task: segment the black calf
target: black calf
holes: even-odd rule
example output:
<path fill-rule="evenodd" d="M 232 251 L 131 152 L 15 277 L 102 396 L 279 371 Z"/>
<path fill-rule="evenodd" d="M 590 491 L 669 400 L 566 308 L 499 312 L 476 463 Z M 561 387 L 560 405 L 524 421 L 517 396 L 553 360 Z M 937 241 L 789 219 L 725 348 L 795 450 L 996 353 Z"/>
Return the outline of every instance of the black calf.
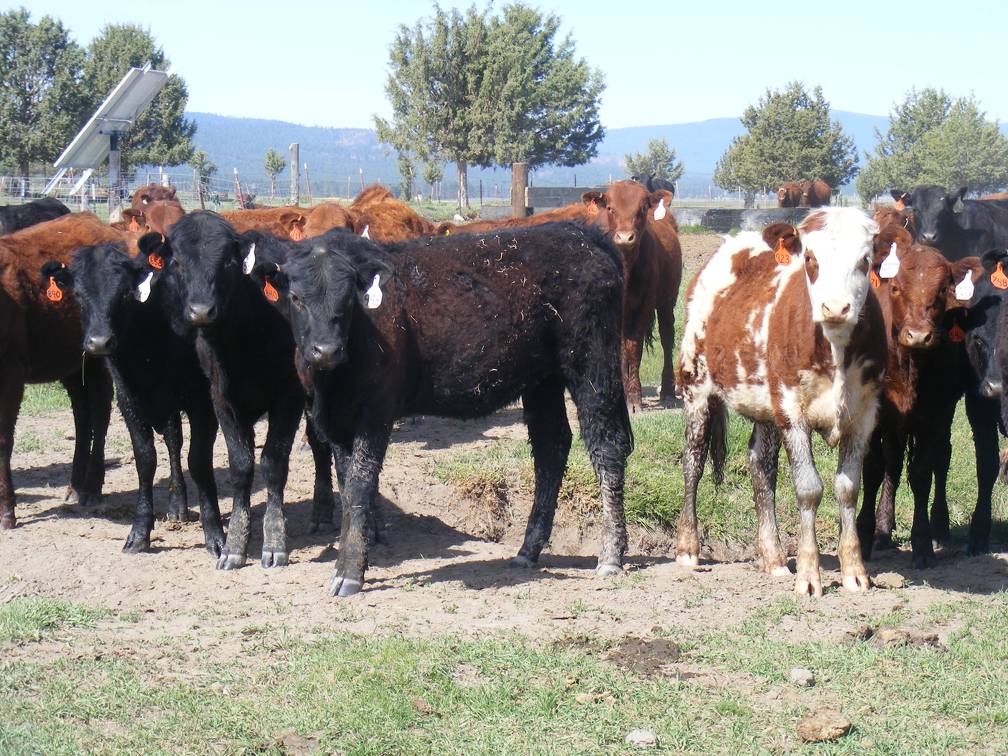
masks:
<path fill-rule="evenodd" d="M 534 565 L 549 537 L 572 436 L 563 402 L 566 388 L 577 406 L 581 431 L 600 482 L 604 525 L 597 572 L 604 575 L 619 573 L 626 544 L 623 495 L 625 461 L 633 446 L 620 369 L 623 270 L 621 257 L 600 233 L 570 224 L 549 224 L 485 235 L 462 235 L 406 242 L 388 247 L 390 254 L 366 240 L 339 232 L 302 242 L 288 261 L 286 249 L 265 243 L 256 247 L 253 274 L 270 294 L 275 288 L 289 304 L 290 323 L 298 346 L 299 369 L 313 385 L 312 417 L 329 442 L 350 454 L 343 497 L 343 520 L 339 559 L 330 591 L 333 596 L 349 596 L 361 590 L 367 561 L 366 520 L 374 498 L 394 420 L 417 413 L 469 419 L 486 415 L 521 397 L 535 464 L 535 495 L 524 542 L 513 565 Z"/>
<path fill-rule="evenodd" d="M 44 282 L 51 277 L 63 288 L 73 288 L 81 308 L 84 351 L 93 356 L 103 356 L 115 383 L 118 403 L 131 437 L 139 483 L 133 526 L 122 550 L 133 553 L 149 550 L 154 518 L 152 490 L 156 464 L 153 430 L 163 435 L 168 450 L 171 470 L 168 519 L 183 520 L 188 518 L 187 492 L 181 466 L 182 430 L 180 412 L 186 412 L 190 426 L 189 470 L 197 489 L 207 551 L 217 558 L 225 544 L 213 471 L 212 453 L 217 427 L 207 381 L 199 367 L 194 347 L 196 330 L 177 317 L 179 293 L 172 271 L 159 276 L 158 286 L 151 288 L 154 272 L 143 259 L 128 257 L 119 244 L 105 244 L 78 249 L 68 269 L 59 263 L 48 263 L 41 269 Z"/>
<path fill-rule="evenodd" d="M 9 205 L 0 207 L 0 234 L 8 234 L 24 228 L 69 214 L 70 210 L 61 202 L 53 198 L 44 198 L 19 205 Z"/>
<path fill-rule="evenodd" d="M 144 254 L 156 250 L 173 269 L 179 286 L 178 315 L 197 329 L 196 350 L 202 370 L 209 381 L 213 405 L 227 444 L 234 500 L 225 547 L 217 563 L 219 569 L 235 569 L 245 564 L 251 524 L 250 499 L 254 468 L 254 423 L 265 414 L 268 418 L 268 429 L 261 460 L 267 489 L 267 506 L 263 524 L 264 541 L 261 562 L 264 567 L 285 566 L 288 562 L 285 518 L 282 505 L 291 449 L 306 399 L 294 365 L 294 344 L 287 322 L 264 298 L 253 281 L 242 273 L 239 241 L 229 223 L 212 212 L 194 212 L 174 223 L 165 244 L 159 234 L 148 234 L 139 241 Z M 331 453 L 309 433 L 309 442 L 315 445 L 316 481 L 312 521 L 317 524 L 331 523 L 334 504 L 331 477 Z"/>

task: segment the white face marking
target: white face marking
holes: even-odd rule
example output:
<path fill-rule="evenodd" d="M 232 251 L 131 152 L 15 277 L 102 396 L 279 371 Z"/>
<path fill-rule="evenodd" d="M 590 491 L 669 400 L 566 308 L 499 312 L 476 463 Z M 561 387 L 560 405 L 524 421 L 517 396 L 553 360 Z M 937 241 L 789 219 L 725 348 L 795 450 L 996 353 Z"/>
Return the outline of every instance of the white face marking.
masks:
<path fill-rule="evenodd" d="M 255 263 L 255 243 L 253 242 L 250 246 L 249 251 L 243 261 L 243 272 L 247 275 L 251 273 Z"/>
<path fill-rule="evenodd" d="M 972 298 L 974 291 L 974 285 L 972 281 L 972 272 L 967 270 L 963 279 L 955 288 L 955 296 L 957 300 L 967 301 Z"/>
<path fill-rule="evenodd" d="M 655 220 L 659 220 L 663 219 L 666 215 L 667 211 L 664 205 L 664 197 L 658 201 L 660 202 L 654 211 L 653 216 Z"/>
<path fill-rule="evenodd" d="M 153 271 L 150 271 L 136 288 L 136 296 L 140 303 L 146 302 L 150 295 L 151 291 L 151 284 L 153 275 Z"/>
<path fill-rule="evenodd" d="M 380 275 L 376 274 L 370 287 L 365 293 L 368 309 L 377 309 L 381 304 L 383 296 L 379 285 Z"/>

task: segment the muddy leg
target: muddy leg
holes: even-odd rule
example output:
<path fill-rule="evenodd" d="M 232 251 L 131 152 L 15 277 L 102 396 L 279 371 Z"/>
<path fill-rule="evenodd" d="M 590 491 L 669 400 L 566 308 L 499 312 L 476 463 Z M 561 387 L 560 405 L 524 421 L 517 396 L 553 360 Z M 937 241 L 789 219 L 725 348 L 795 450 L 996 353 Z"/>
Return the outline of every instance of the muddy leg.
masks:
<path fill-rule="evenodd" d="M 674 301 L 658 307 L 657 314 L 659 337 L 663 354 L 663 365 L 661 381 L 660 400 L 663 403 L 671 402 L 675 396 L 675 384 L 673 356 L 674 352 L 675 326 Z"/>
<path fill-rule="evenodd" d="M 695 566 L 699 564 L 699 538 L 696 514 L 696 493 L 703 471 L 710 445 L 710 429 L 711 411 L 721 411 L 714 408 L 714 401 L 704 397 L 699 400 L 693 400 L 687 394 L 685 410 L 686 427 L 685 432 L 685 444 L 682 460 L 684 479 L 684 498 L 683 507 L 677 526 L 678 533 L 676 555 L 676 561 L 683 566 Z"/>
<path fill-rule="evenodd" d="M 138 495 L 135 507 L 133 523 L 122 550 L 127 553 L 140 553 L 150 550 L 150 536 L 154 523 L 153 490 L 153 481 L 156 470 L 156 451 L 154 443 L 153 429 L 140 418 L 139 410 L 131 396 L 121 390 L 118 399 L 121 411 L 130 434 L 138 480 Z"/>
<path fill-rule="evenodd" d="M 225 537 L 221 521 L 213 464 L 213 446 L 219 428 L 211 407 L 200 407 L 189 410 L 190 439 L 188 459 L 188 467 L 196 489 L 200 513 L 200 520 L 204 533 L 206 550 L 216 559 L 220 557 L 225 547 Z"/>
<path fill-rule="evenodd" d="M 838 550 L 843 588 L 853 591 L 866 591 L 870 584 L 864 565 L 855 520 L 855 511 L 860 485 L 860 480 L 864 456 L 863 441 L 849 434 L 841 440 L 839 449 L 837 471 L 834 484 L 840 519 L 840 534 Z"/>
<path fill-rule="evenodd" d="M 88 407 L 87 397 L 81 382 L 80 371 L 60 380 L 66 390 L 71 403 L 74 425 L 74 450 L 72 462 L 70 483 L 65 496 L 65 503 L 72 505 L 80 504 L 86 506 L 92 503 L 83 493 L 84 482 L 86 477 L 92 437 L 90 413 Z"/>
<path fill-rule="evenodd" d="M 332 531 L 334 526 L 333 522 L 335 503 L 332 480 L 332 450 L 328 443 L 321 439 L 310 419 L 306 418 L 306 433 L 314 462 L 315 474 L 311 516 L 308 529 L 308 533 L 325 532 Z"/>
<path fill-rule="evenodd" d="M 643 351 L 643 340 L 624 338 L 623 345 L 624 389 L 626 398 L 626 402 L 631 412 L 639 412 L 642 408 L 642 389 L 640 381 L 639 372 Z"/>
<path fill-rule="evenodd" d="M 83 388 L 85 392 L 89 416 L 91 445 L 87 462 L 87 468 L 82 490 L 92 503 L 100 503 L 105 473 L 105 445 L 108 427 L 110 420 L 113 395 L 112 380 L 105 363 L 104 359 L 88 357 L 84 361 L 82 376 Z"/>
<path fill-rule="evenodd" d="M 758 422 L 754 424 L 749 443 L 748 459 L 758 520 L 758 535 L 757 548 L 761 558 L 764 571 L 775 576 L 790 575 L 785 556 L 780 544 L 775 505 L 775 492 L 777 480 L 779 454 L 781 441 L 779 432 L 775 424 Z"/>
<path fill-rule="evenodd" d="M 823 591 L 821 579 L 819 553 L 815 530 L 816 512 L 822 497 L 823 484 L 814 464 L 809 430 L 798 427 L 791 427 L 783 432 L 783 441 L 788 457 L 795 487 L 800 519 L 800 531 L 795 592 L 802 595 L 822 596 Z"/>
<path fill-rule="evenodd" d="M 250 498 L 254 472 L 254 430 L 252 426 L 240 425 L 230 412 L 222 413 L 218 412 L 218 419 L 223 429 L 228 452 L 230 478 L 233 489 L 233 503 L 229 523 L 225 547 L 217 562 L 217 569 L 230 570 L 244 566 L 247 558 L 247 550 L 250 533 L 251 517 Z"/>
<path fill-rule="evenodd" d="M 185 522 L 191 518 L 189 517 L 187 490 L 181 462 L 182 436 L 182 426 L 180 413 L 175 413 L 166 425 L 164 432 L 164 438 L 167 449 L 170 466 L 169 499 L 167 520 Z"/>
<path fill-rule="evenodd" d="M 965 406 L 973 434 L 975 450 L 976 470 L 978 484 L 977 501 L 971 521 L 967 551 L 971 554 L 987 553 L 990 549 L 991 512 L 993 487 L 997 477 L 999 464 L 998 451 L 997 420 L 998 402 L 980 396 L 972 391 L 966 393 Z"/>
<path fill-rule="evenodd" d="M 11 460 L 16 422 L 24 390 L 23 373 L 16 365 L 9 364 L 0 371 L 0 530 L 11 529 L 16 526 L 14 488 L 11 469 Z"/>
<path fill-rule="evenodd" d="M 517 555 L 510 564 L 515 567 L 529 567 L 535 564 L 551 533 L 559 489 L 561 485 L 572 440 L 572 435 L 566 415 L 563 383 L 557 379 L 550 379 L 536 388 L 523 394 L 523 412 L 532 450 L 535 472 L 535 494 L 523 544 Z"/>
<path fill-rule="evenodd" d="M 286 566 L 289 561 L 286 533 L 286 522 L 283 507 L 283 494 L 289 471 L 289 460 L 303 408 L 303 400 L 300 396 L 288 397 L 274 410 L 269 413 L 269 423 L 261 460 L 263 475 L 267 488 L 266 510 L 263 522 L 263 544 L 261 564 L 265 568 Z M 329 469 L 329 455 L 327 447 L 324 455 L 327 474 Z"/>

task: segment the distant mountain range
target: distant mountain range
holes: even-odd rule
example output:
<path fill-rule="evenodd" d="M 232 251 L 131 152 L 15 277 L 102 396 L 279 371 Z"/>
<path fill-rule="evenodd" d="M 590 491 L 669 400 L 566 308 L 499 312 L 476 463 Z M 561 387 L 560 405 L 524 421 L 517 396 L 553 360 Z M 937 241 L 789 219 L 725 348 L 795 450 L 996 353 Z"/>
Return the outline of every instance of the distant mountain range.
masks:
<path fill-rule="evenodd" d="M 379 181 L 392 187 L 400 184 L 395 156 L 377 143 L 373 129 L 304 126 L 282 121 L 231 117 L 193 111 L 186 114 L 198 124 L 195 142 L 219 168 L 219 180 L 229 180 L 235 167 L 239 170 L 244 184 L 261 194 L 269 192 L 269 182 L 263 167 L 265 152 L 272 147 L 288 158 L 288 145 L 299 142 L 300 162 L 308 164 L 313 192 L 317 196 L 346 196 L 348 183 L 351 195 L 359 189 L 362 170 L 365 183 Z M 624 177 L 623 160 L 626 153 L 643 151 L 651 138 L 666 138 L 687 168 L 680 182 L 680 196 L 705 197 L 711 188 L 711 177 L 716 163 L 733 138 L 745 132 L 738 118 L 718 118 L 698 122 L 608 129 L 596 158 L 588 164 L 572 168 L 546 166 L 533 172 L 532 184 L 593 186 Z M 859 158 L 876 144 L 875 129 L 886 131 L 889 118 L 837 110 L 832 115 L 856 142 Z M 481 179 L 486 195 L 507 193 L 511 174 L 506 170 L 469 170 L 470 196 L 477 196 Z M 456 182 L 454 165 L 446 165 L 442 196 L 454 195 Z M 287 185 L 289 167 L 278 179 L 278 187 Z M 172 173 L 184 173 L 186 168 L 175 168 Z"/>

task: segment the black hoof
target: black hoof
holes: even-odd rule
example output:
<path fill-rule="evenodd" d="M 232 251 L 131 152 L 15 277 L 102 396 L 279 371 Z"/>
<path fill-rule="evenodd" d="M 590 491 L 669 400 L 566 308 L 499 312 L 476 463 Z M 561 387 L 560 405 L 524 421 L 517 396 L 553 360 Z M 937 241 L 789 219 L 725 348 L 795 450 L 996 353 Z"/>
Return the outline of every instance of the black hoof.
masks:
<path fill-rule="evenodd" d="M 223 531 L 219 529 L 215 532 L 205 534 L 205 546 L 207 550 L 214 559 L 220 558 L 224 552 L 226 541 Z"/>
<path fill-rule="evenodd" d="M 538 567 L 537 561 L 528 558 L 522 554 L 517 555 L 508 562 L 508 566 L 512 568 L 525 569 L 533 569 Z"/>
<path fill-rule="evenodd" d="M 238 569 L 244 566 L 246 562 L 246 556 L 243 554 L 229 554 L 225 553 L 220 555 L 217 562 L 217 569 L 222 570 L 233 570 Z"/>
<path fill-rule="evenodd" d="M 923 555 L 914 555 L 912 559 L 912 564 L 914 569 L 928 569 L 933 561 L 933 556 Z"/>
<path fill-rule="evenodd" d="M 332 581 L 329 592 L 331 597 L 348 597 L 356 594 L 361 591 L 363 584 L 361 580 L 350 578 L 344 578 L 337 574 Z"/>
<path fill-rule="evenodd" d="M 149 534 L 137 534 L 131 533 L 128 537 L 122 549 L 124 553 L 136 554 L 146 552 L 150 550 L 150 538 Z"/>
<path fill-rule="evenodd" d="M 81 493 L 79 501 L 81 507 L 96 507 L 102 503 L 102 498 L 101 494 L 89 493 Z"/>
<path fill-rule="evenodd" d="M 311 521 L 308 526 L 307 530 L 308 534 L 325 533 L 333 533 L 338 532 L 338 526 L 331 521 Z"/>
<path fill-rule="evenodd" d="M 873 546 L 874 550 L 891 550 L 894 548 L 894 544 L 891 535 L 887 534 L 876 534 L 873 540 Z"/>
<path fill-rule="evenodd" d="M 266 569 L 287 566 L 289 563 L 288 553 L 283 551 L 263 551 L 261 561 L 262 567 Z"/>
<path fill-rule="evenodd" d="M 980 541 L 974 542 L 970 541 L 965 548 L 965 554 L 969 556 L 973 556 L 990 553 L 990 546 L 988 541 Z"/>

